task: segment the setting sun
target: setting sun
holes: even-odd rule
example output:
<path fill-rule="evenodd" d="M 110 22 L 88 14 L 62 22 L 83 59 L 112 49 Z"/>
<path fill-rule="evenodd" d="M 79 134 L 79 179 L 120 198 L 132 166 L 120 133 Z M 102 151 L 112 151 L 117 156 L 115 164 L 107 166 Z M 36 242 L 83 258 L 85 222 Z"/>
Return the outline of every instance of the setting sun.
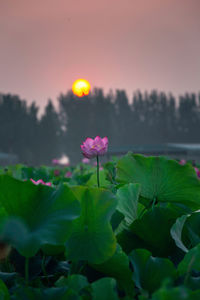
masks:
<path fill-rule="evenodd" d="M 82 97 L 89 94 L 91 88 L 90 84 L 87 80 L 83 79 L 79 79 L 77 80 L 73 83 L 72 88 L 73 93 L 79 97 Z"/>

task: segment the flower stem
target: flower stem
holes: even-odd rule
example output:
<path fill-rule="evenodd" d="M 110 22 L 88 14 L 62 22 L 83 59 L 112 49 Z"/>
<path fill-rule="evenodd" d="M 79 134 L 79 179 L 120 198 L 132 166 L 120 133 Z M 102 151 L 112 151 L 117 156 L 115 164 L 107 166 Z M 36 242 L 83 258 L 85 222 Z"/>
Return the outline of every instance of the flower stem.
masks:
<path fill-rule="evenodd" d="M 97 154 L 97 183 L 98 187 L 100 187 L 99 176 L 99 157 Z"/>
<path fill-rule="evenodd" d="M 42 271 L 44 276 L 46 277 L 48 285 L 49 285 L 49 280 L 48 275 L 46 270 L 45 265 L 46 256 L 44 254 L 43 256 L 41 266 Z"/>
<path fill-rule="evenodd" d="M 29 258 L 26 257 L 25 260 L 25 280 L 27 286 L 29 282 Z"/>
<path fill-rule="evenodd" d="M 157 197 L 154 197 L 152 205 L 152 210 L 154 210 L 154 207 L 157 199 L 155 198 Z"/>

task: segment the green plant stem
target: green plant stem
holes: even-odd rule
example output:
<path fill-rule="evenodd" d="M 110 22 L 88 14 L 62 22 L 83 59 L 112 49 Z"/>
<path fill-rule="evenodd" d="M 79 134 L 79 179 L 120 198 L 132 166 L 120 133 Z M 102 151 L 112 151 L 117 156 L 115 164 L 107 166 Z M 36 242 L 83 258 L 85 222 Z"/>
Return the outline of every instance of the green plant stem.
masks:
<path fill-rule="evenodd" d="M 7 272 L 9 273 L 13 272 L 12 271 L 10 263 L 8 256 L 5 261 L 6 269 Z"/>
<path fill-rule="evenodd" d="M 41 266 L 42 270 L 44 276 L 48 276 L 47 275 L 45 267 L 45 261 L 46 257 L 47 256 L 43 255 Z"/>
<path fill-rule="evenodd" d="M 147 209 L 145 206 L 140 213 L 138 217 L 138 218 L 142 217 L 144 213 Z"/>
<path fill-rule="evenodd" d="M 48 275 L 46 271 L 45 264 L 46 257 L 47 256 L 43 255 L 41 266 L 43 274 L 47 279 L 47 283 L 49 284 L 49 280 Z"/>
<path fill-rule="evenodd" d="M 25 280 L 27 286 L 29 282 L 29 258 L 26 257 L 25 260 Z"/>
<path fill-rule="evenodd" d="M 156 202 L 156 197 L 154 197 L 152 206 L 152 210 L 153 210 Z"/>
<path fill-rule="evenodd" d="M 69 275 L 76 274 L 81 274 L 82 270 L 84 269 L 87 264 L 87 261 L 76 261 L 72 262 L 69 273 Z"/>
<path fill-rule="evenodd" d="M 188 279 L 189 281 L 190 274 L 192 270 L 192 266 L 194 262 L 195 258 L 196 257 L 193 257 L 190 262 L 188 266 L 188 267 L 185 277 L 184 281 L 184 285 L 187 285 L 188 283 Z"/>
<path fill-rule="evenodd" d="M 100 187 L 99 176 L 99 157 L 97 154 L 97 183 L 98 187 Z"/>
<path fill-rule="evenodd" d="M 72 261 L 69 272 L 69 275 L 76 274 L 77 274 L 77 270 L 79 269 L 79 261 Z"/>

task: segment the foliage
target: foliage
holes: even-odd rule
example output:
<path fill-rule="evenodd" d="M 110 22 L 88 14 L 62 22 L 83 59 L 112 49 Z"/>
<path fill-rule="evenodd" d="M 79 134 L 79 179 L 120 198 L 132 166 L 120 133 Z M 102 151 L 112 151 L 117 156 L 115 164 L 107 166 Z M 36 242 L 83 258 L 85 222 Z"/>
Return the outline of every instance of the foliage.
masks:
<path fill-rule="evenodd" d="M 6 171 L 0 168 L 0 282 L 0 299 L 12 300 L 39 299 L 66 299 L 89 300 L 93 299 L 156 300 L 198 299 L 200 295 L 200 235 L 199 231 L 200 221 L 200 181 L 189 163 L 183 166 L 174 161 L 164 157 L 147 157 L 130 153 L 125 156 L 102 166 L 99 189 L 96 184 L 96 171 L 94 166 L 80 164 L 73 167 L 49 167 L 43 166 L 36 168 L 23 165 L 9 166 Z M 31 178 L 35 180 L 41 179 L 45 182 L 51 182 L 53 186 L 36 185 L 31 182 Z M 71 175 L 66 177 L 68 171 Z"/>

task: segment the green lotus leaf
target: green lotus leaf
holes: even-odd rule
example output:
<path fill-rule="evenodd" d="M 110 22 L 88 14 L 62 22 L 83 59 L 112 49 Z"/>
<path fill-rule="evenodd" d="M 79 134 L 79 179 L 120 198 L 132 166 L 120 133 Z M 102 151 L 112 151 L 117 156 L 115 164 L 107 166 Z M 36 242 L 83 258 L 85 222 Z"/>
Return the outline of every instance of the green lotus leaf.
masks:
<path fill-rule="evenodd" d="M 198 245 L 187 252 L 183 259 L 180 263 L 178 267 L 178 270 L 181 275 L 186 274 L 184 273 L 190 274 L 193 270 L 198 271 L 200 271 L 200 244 L 198 244 Z"/>
<path fill-rule="evenodd" d="M 121 212 L 125 217 L 125 223 L 128 227 L 132 222 L 138 218 L 138 211 L 141 211 L 144 207 L 142 204 L 138 203 L 140 190 L 140 185 L 138 184 L 129 183 L 118 189 L 116 195 L 118 201 L 117 210 Z"/>
<path fill-rule="evenodd" d="M 92 263 L 102 263 L 113 255 L 115 251 L 116 247 L 116 241 L 110 222 L 111 217 L 115 210 L 117 203 L 116 199 L 112 193 L 106 190 L 99 188 L 90 188 L 78 186 L 72 189 L 75 195 L 80 202 L 81 206 L 81 216 L 73 222 L 73 230 L 71 235 L 67 242 L 66 247 L 66 251 L 67 257 L 71 260 L 84 260 L 88 261 Z"/>
<path fill-rule="evenodd" d="M 148 199 L 151 203 L 153 200 L 164 202 L 174 202 L 181 203 L 195 210 L 200 208 L 200 181 L 197 177 L 192 165 L 187 164 L 183 166 L 174 160 L 171 160 L 164 157 L 147 157 L 137 154 L 129 153 L 119 160 L 117 164 L 117 175 L 116 180 L 121 183 L 137 183 L 141 184 L 141 196 Z"/>
<path fill-rule="evenodd" d="M 38 288 L 26 287 L 20 286 L 19 288 L 15 290 L 13 296 L 12 295 L 12 300 L 36 300 L 34 299 L 41 300 L 52 300 L 56 299 L 63 300 L 81 300 L 81 297 L 75 292 L 65 287 L 57 288 L 59 287 L 45 288 Z"/>
<path fill-rule="evenodd" d="M 100 170 L 99 172 L 99 176 L 100 186 L 105 188 L 111 185 L 111 184 L 107 179 L 107 175 L 105 171 L 106 170 Z M 96 171 L 95 171 L 87 182 L 86 185 L 89 186 L 94 187 L 96 186 L 97 188 L 97 175 Z"/>
<path fill-rule="evenodd" d="M 47 255 L 51 255 L 52 256 L 64 253 L 65 251 L 65 244 L 61 245 L 59 245 L 45 244 L 41 246 L 42 251 Z"/>
<path fill-rule="evenodd" d="M 144 249 L 138 249 L 132 251 L 129 257 L 132 264 L 134 270 L 133 277 L 135 281 L 136 285 L 139 289 L 145 289 L 151 293 L 160 287 L 164 279 L 169 278 L 175 280 L 177 275 L 176 270 L 172 262 L 168 259 L 164 258 L 152 257 L 150 252 Z"/>
<path fill-rule="evenodd" d="M 72 290 L 77 292 L 78 293 L 84 288 L 88 286 L 89 284 L 89 283 L 86 277 L 82 275 L 76 274 L 72 275 L 67 277 L 67 278 L 63 276 L 58 279 L 55 283 L 55 286 L 58 287 L 65 287 L 65 286 Z"/>
<path fill-rule="evenodd" d="M 148 210 L 140 219 L 136 219 L 129 227 L 128 230 L 121 233 L 117 237 L 118 241 L 122 246 L 123 250 L 127 252 L 126 248 L 128 245 L 128 252 L 133 249 L 140 248 L 144 248 L 144 247 L 153 253 L 153 255 L 160 256 L 167 256 L 173 252 L 175 245 L 173 240 L 170 234 L 171 227 L 179 216 L 176 211 L 168 208 L 160 207 L 154 207 L 154 209 Z M 122 245 L 125 241 L 125 247 Z"/>
<path fill-rule="evenodd" d="M 124 215 L 117 210 L 115 210 L 114 214 L 113 214 L 111 219 L 111 223 L 113 230 L 113 231 L 117 231 L 117 229 L 124 219 Z"/>
<path fill-rule="evenodd" d="M 9 243 L 19 251 L 22 256 L 29 257 L 34 256 L 41 246 L 46 244 L 59 245 L 64 244 L 69 236 L 72 228 L 72 221 L 80 215 L 80 205 L 70 188 L 65 185 L 60 185 L 57 189 L 42 185 L 37 186 L 28 181 L 24 182 L 17 180 L 6 175 L 0 175 L 0 204 L 1 238 Z"/>
<path fill-rule="evenodd" d="M 188 289 L 185 287 L 184 286 L 176 287 L 170 288 L 172 287 L 164 287 L 166 286 L 162 287 L 153 294 L 151 300 L 195 300 L 199 299 L 200 295 L 200 293 L 199 291 L 195 291 L 193 292 Z"/>
<path fill-rule="evenodd" d="M 123 289 L 132 297 L 134 296 L 134 283 L 132 279 L 132 272 L 129 265 L 129 260 L 128 256 L 124 253 L 119 245 L 117 245 L 116 251 L 114 255 L 109 259 L 103 263 L 101 264 L 92 264 L 91 266 L 96 270 L 107 276 L 115 278 L 122 288 Z"/>
<path fill-rule="evenodd" d="M 175 223 L 172 227 L 170 233 L 171 231 L 171 235 L 175 242 L 177 246 L 178 247 L 182 250 L 187 253 L 188 251 L 188 250 L 182 241 L 181 236 L 182 238 L 182 233 L 183 227 L 188 216 L 187 215 L 183 215 L 177 219 Z"/>
<path fill-rule="evenodd" d="M 5 284 L 1 279 L 0 282 L 0 299 L 3 300 L 10 300 L 10 297 L 9 292 L 6 285 Z"/>
<path fill-rule="evenodd" d="M 171 235 L 173 238 L 177 246 L 178 247 L 182 250 L 187 253 L 189 249 L 194 247 L 198 244 L 200 243 L 200 235 L 199 231 L 200 225 L 200 212 L 194 212 L 194 213 L 186 215 L 184 215 L 177 219 L 174 225 L 172 226 L 171 231 Z"/>
<path fill-rule="evenodd" d="M 91 284 L 92 288 L 92 299 L 95 300 L 117 300 L 119 299 L 117 295 L 116 288 L 116 282 L 113 278 L 109 278 L 105 277 L 96 281 Z"/>

